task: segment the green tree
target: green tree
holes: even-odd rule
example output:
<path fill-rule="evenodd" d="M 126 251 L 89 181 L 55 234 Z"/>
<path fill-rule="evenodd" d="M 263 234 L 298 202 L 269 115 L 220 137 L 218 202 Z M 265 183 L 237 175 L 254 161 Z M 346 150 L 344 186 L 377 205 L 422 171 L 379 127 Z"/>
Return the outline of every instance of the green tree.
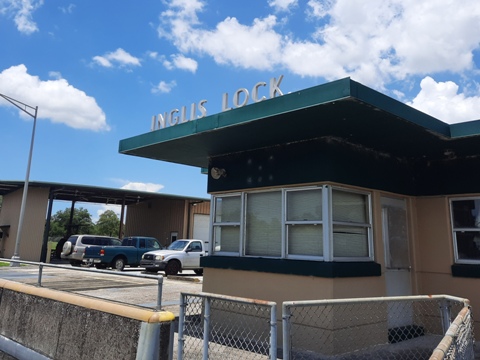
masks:
<path fill-rule="evenodd" d="M 107 210 L 100 215 L 98 220 L 95 226 L 95 230 L 96 234 L 101 235 L 114 236 L 118 236 L 120 221 L 116 213 L 111 210 Z"/>
<path fill-rule="evenodd" d="M 80 207 L 80 208 L 74 210 L 73 218 L 71 227 L 69 228 L 70 213 L 70 209 L 60 210 L 52 216 L 50 224 L 50 228 L 49 237 L 55 237 L 64 236 L 74 234 L 92 234 L 94 230 L 94 224 L 92 220 L 91 216 L 88 210 Z"/>

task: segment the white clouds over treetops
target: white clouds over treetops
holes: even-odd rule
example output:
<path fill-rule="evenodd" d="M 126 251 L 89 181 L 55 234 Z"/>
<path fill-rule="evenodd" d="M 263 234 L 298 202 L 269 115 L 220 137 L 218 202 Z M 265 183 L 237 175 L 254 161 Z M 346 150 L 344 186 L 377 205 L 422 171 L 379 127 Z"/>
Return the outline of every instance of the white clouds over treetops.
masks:
<path fill-rule="evenodd" d="M 88 96 L 82 91 L 75 88 L 64 79 L 60 78 L 58 73 L 55 74 L 56 78 L 53 80 L 42 81 L 38 77 L 28 74 L 27 68 L 23 65 L 12 66 L 0 73 L 0 87 L 5 95 L 34 107 L 38 105 L 38 119 L 49 119 L 54 123 L 61 123 L 75 129 L 82 129 L 96 131 L 107 131 L 111 129 L 106 122 L 105 114 L 97 104 L 94 98 Z M 1 101 L 0 106 L 14 106 L 5 101 Z M 23 112 L 19 111 L 20 115 L 24 116 Z"/>

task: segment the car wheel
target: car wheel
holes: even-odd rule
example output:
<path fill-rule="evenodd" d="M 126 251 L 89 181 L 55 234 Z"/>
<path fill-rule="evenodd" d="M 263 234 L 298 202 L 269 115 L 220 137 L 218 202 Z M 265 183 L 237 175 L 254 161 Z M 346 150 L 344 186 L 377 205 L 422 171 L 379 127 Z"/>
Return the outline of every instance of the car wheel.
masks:
<path fill-rule="evenodd" d="M 195 269 L 194 271 L 196 275 L 203 275 L 203 269 Z"/>
<path fill-rule="evenodd" d="M 170 260 L 166 266 L 165 270 L 165 274 L 168 275 L 177 275 L 181 268 L 179 261 L 175 260 Z"/>
<path fill-rule="evenodd" d="M 118 271 L 123 271 L 124 267 L 125 267 L 126 263 L 125 259 L 122 257 L 118 257 L 114 259 L 112 263 L 112 268 Z"/>
<path fill-rule="evenodd" d="M 74 260 L 71 260 L 70 263 L 71 266 L 77 267 L 81 266 L 82 262 Z"/>

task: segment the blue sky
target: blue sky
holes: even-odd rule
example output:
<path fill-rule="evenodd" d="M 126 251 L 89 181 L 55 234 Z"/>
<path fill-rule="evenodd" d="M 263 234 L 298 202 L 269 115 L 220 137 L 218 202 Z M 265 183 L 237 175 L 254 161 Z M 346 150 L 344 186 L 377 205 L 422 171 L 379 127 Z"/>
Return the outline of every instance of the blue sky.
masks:
<path fill-rule="evenodd" d="M 284 75 L 281 87 L 284 94 L 348 76 L 448 123 L 480 119 L 480 7 L 477 0 L 259 0 L 230 1 L 220 0 L 93 0 L 71 1 L 49 0 L 0 0 L 0 93 L 39 108 L 30 180 L 81 184 L 162 192 L 170 194 L 206 197 L 206 176 L 199 173 L 200 169 L 118 154 L 119 140 L 149 132 L 152 116 L 207 98 L 208 115 L 221 112 L 221 95 L 244 87 L 250 89 L 255 83 Z M 5 100 L 0 99 L 0 119 L 1 153 L 0 180 L 24 180 L 33 120 L 21 114 Z"/>

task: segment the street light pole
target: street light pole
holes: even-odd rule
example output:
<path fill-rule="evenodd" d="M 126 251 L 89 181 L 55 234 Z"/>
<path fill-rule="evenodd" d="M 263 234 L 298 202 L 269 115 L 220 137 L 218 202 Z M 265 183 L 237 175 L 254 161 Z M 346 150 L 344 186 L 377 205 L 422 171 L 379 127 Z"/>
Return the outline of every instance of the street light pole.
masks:
<path fill-rule="evenodd" d="M 35 136 L 36 124 L 38 110 L 38 106 L 33 107 L 14 99 L 0 93 L 0 96 L 33 118 L 34 121 L 31 139 L 27 168 L 21 205 L 17 232 L 14 253 L 11 260 L 20 260 L 19 251 L 19 247 L 20 243 L 24 217 L 25 212 L 25 208 L 29 183 L 30 170 Z M 11 262 L 9 266 L 19 266 L 20 264 L 16 262 Z"/>

